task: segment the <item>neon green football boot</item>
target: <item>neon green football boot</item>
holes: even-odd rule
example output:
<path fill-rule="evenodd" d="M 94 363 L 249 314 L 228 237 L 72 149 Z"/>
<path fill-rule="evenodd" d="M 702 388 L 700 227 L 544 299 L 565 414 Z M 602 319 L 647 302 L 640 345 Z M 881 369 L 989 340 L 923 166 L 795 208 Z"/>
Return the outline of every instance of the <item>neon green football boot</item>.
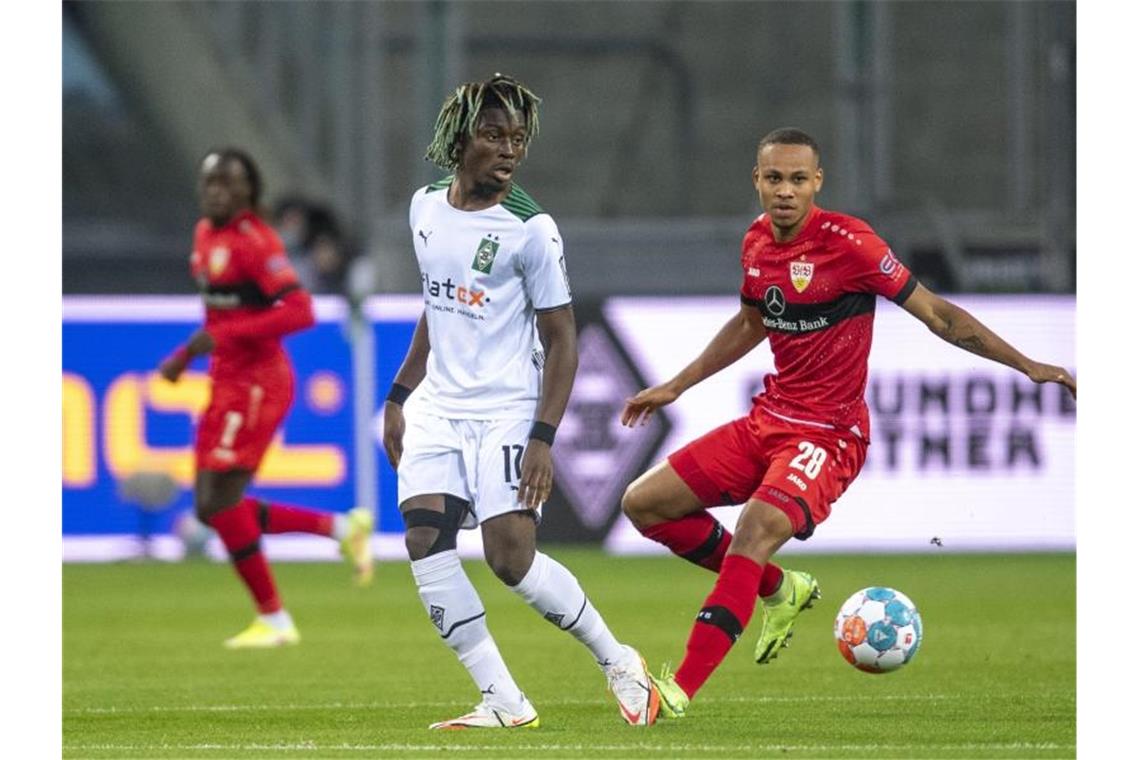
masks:
<path fill-rule="evenodd" d="M 659 707 L 659 714 L 671 718 L 683 718 L 690 701 L 690 698 L 676 682 L 674 675 L 666 664 L 662 669 L 660 677 L 647 673 L 654 686 L 656 686 L 660 696 Z"/>
<path fill-rule="evenodd" d="M 760 634 L 755 650 L 755 656 L 757 664 L 766 664 L 777 657 L 779 649 L 787 646 L 792 633 L 793 624 L 802 611 L 811 607 L 815 601 L 821 597 L 819 584 L 812 575 L 799 571 L 785 570 L 783 579 L 776 593 L 762 601 L 764 617 Z"/>
<path fill-rule="evenodd" d="M 246 629 L 225 641 L 224 646 L 228 649 L 260 649 L 273 648 L 299 644 L 300 636 L 295 626 L 291 622 L 286 629 L 276 629 L 260 618 L 256 618 Z"/>
<path fill-rule="evenodd" d="M 348 533 L 340 543 L 340 550 L 343 557 L 352 565 L 354 573 L 353 577 L 355 585 L 359 587 L 369 586 L 373 579 L 373 557 L 371 543 L 375 520 L 371 511 L 363 506 L 350 510 L 346 515 L 349 525 Z"/>

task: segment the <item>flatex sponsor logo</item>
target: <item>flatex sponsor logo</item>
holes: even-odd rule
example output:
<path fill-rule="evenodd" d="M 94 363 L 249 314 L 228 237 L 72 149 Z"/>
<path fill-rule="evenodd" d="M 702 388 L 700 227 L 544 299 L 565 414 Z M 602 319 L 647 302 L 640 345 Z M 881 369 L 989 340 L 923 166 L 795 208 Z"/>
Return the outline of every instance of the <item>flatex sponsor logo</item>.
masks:
<path fill-rule="evenodd" d="M 468 285 L 460 285 L 454 280 L 449 277 L 444 280 L 433 279 L 426 271 L 420 277 L 424 287 L 424 295 L 430 298 L 424 300 L 434 309 L 445 311 L 453 311 L 464 314 L 468 317 L 476 317 L 483 320 L 482 314 L 470 310 L 475 309 L 479 310 L 486 309 L 490 300 L 486 292 Z M 431 301 L 440 300 L 455 301 L 471 309 L 458 309 L 449 305 Z"/>

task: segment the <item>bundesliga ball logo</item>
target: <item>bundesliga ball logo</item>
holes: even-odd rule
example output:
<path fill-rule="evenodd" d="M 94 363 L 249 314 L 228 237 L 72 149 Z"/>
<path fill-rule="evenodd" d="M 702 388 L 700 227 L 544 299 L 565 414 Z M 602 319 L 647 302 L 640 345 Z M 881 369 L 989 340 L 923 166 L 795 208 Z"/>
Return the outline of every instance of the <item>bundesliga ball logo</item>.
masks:
<path fill-rule="evenodd" d="M 883 587 L 870 587 L 857 592 L 846 600 L 835 619 L 834 632 L 839 651 L 850 664 L 865 672 L 880 673 L 896 670 L 911 660 L 920 648 L 923 632 L 921 618 L 915 605 L 906 595 L 894 589 Z"/>

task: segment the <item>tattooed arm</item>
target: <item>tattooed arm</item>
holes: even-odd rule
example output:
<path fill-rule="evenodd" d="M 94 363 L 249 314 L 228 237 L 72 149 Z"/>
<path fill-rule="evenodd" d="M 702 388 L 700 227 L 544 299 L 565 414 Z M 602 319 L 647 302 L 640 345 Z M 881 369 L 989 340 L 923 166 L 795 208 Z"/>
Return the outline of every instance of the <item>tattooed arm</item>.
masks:
<path fill-rule="evenodd" d="M 963 309 L 938 296 L 919 284 L 903 304 L 903 308 L 921 321 L 935 334 L 949 343 L 970 352 L 1018 370 L 1036 383 L 1053 382 L 1063 384 L 1076 398 L 1076 383 L 1068 371 L 1063 368 L 1034 361 L 1025 356 Z"/>

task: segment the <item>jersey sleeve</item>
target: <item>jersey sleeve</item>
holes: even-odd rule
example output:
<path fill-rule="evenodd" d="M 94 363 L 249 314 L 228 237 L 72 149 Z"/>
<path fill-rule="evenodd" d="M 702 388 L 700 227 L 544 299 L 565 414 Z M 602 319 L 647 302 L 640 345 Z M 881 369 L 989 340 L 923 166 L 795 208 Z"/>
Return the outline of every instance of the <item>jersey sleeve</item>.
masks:
<path fill-rule="evenodd" d="M 536 311 L 552 310 L 568 305 L 572 301 L 561 236 L 552 218 L 545 213 L 526 221 L 527 235 L 520 259 L 525 291 Z"/>
<path fill-rule="evenodd" d="M 301 287 L 300 281 L 285 252 L 283 243 L 275 232 L 267 226 L 246 222 L 250 225 L 243 230 L 243 245 L 240 250 L 242 256 L 241 265 L 246 276 L 255 283 L 260 291 L 269 299 L 276 300 L 288 292 Z"/>
<path fill-rule="evenodd" d="M 743 304 L 759 308 L 763 301 L 763 294 L 759 291 L 762 281 L 759 270 L 749 259 L 749 251 L 754 233 L 751 229 L 745 235 L 742 241 L 740 258 L 741 270 L 741 278 L 740 299 Z"/>
<path fill-rule="evenodd" d="M 894 254 L 886 242 L 877 235 L 867 223 L 853 219 L 847 226 L 848 234 L 847 245 L 852 267 L 851 276 L 855 291 L 873 293 L 889 299 L 900 305 L 907 300 L 919 283 L 909 270 Z"/>
<path fill-rule="evenodd" d="M 410 229 L 414 237 L 418 213 L 423 200 L 429 188 L 425 186 L 416 191 L 413 195 L 409 203 L 408 214 L 408 223 Z"/>

